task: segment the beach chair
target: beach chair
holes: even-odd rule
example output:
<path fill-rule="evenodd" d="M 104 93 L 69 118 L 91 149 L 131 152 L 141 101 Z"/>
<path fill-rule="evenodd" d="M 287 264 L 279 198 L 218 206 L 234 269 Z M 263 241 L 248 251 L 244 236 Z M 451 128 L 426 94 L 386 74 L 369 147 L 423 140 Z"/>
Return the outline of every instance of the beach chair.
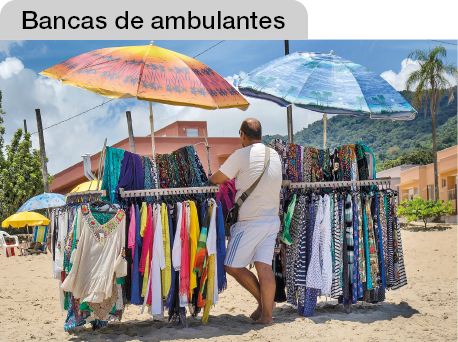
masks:
<path fill-rule="evenodd" d="M 48 226 L 38 226 L 34 227 L 33 239 L 31 243 L 30 242 L 30 247 L 25 249 L 29 254 L 39 254 L 45 252 L 46 252 Z"/>
<path fill-rule="evenodd" d="M 3 251 L 3 256 L 6 258 L 11 254 L 15 255 L 14 254 L 14 247 L 18 247 L 20 250 L 20 247 L 19 240 L 17 236 L 11 236 L 7 233 L 3 231 L 0 231 L 0 246 L 2 247 Z M 15 243 L 11 244 L 7 244 L 4 238 L 5 237 L 13 238 L 15 241 Z M 10 248 L 11 250 L 9 251 L 6 249 Z M 13 253 L 10 252 L 13 251 Z"/>

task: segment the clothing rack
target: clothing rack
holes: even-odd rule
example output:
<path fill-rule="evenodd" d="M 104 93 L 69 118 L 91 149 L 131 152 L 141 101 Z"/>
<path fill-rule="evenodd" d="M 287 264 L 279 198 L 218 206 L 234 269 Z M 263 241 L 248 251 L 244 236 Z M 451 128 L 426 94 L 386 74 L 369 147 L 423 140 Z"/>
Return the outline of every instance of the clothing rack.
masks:
<path fill-rule="evenodd" d="M 213 186 L 199 187 L 175 188 L 160 189 L 138 190 L 126 191 L 122 188 L 119 189 L 121 198 L 143 197 L 150 196 L 173 195 L 190 194 L 219 193 L 219 188 L 218 184 Z M 391 177 L 373 180 L 353 181 L 316 182 L 304 182 L 296 183 L 286 180 L 282 180 L 282 186 L 287 187 L 291 189 L 308 188 L 341 187 L 358 186 L 386 185 L 390 187 L 391 181 Z"/>
<path fill-rule="evenodd" d="M 71 193 L 67 194 L 66 202 L 68 203 L 72 203 L 81 201 L 85 199 L 88 200 L 98 199 L 101 197 L 106 197 L 107 195 L 107 191 L 105 190 L 89 190 L 91 191 L 79 192 Z"/>
<path fill-rule="evenodd" d="M 219 186 L 215 185 L 216 186 L 197 187 L 175 188 L 160 189 L 138 190 L 125 191 L 123 188 L 120 188 L 119 191 L 121 198 L 142 197 L 153 196 L 170 195 L 193 194 L 215 193 L 219 192 Z"/>
<path fill-rule="evenodd" d="M 302 182 L 296 183 L 286 180 L 282 181 L 282 185 L 291 188 L 289 189 L 310 188 L 316 188 L 339 187 L 362 186 L 384 185 L 391 186 L 391 177 L 386 178 L 382 178 L 373 180 L 351 181 L 342 181 L 320 182 Z"/>

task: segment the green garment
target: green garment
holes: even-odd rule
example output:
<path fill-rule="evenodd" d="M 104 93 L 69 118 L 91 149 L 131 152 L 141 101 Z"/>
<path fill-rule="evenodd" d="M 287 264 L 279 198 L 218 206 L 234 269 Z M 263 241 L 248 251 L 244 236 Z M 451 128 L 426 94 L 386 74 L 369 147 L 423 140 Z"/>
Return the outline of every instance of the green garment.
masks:
<path fill-rule="evenodd" d="M 376 179 L 376 172 L 375 159 L 375 155 L 372 150 L 367 147 L 363 142 L 359 142 L 358 144 L 362 147 L 363 151 L 368 153 L 372 154 L 373 162 L 373 179 Z"/>
<path fill-rule="evenodd" d="M 107 190 L 107 197 L 101 197 L 102 200 L 108 201 L 112 203 L 118 203 L 115 199 L 115 190 L 118 183 L 120 174 L 121 166 L 125 151 L 124 150 L 111 147 L 108 146 L 106 149 L 106 153 L 104 169 L 102 180 L 101 190 Z"/>
<path fill-rule="evenodd" d="M 290 224 L 292 219 L 295 207 L 296 201 L 296 194 L 294 194 L 291 202 L 288 207 L 287 213 L 284 217 L 283 225 L 284 227 L 282 240 L 285 244 L 290 245 L 292 244 L 291 237 L 289 231 Z"/>

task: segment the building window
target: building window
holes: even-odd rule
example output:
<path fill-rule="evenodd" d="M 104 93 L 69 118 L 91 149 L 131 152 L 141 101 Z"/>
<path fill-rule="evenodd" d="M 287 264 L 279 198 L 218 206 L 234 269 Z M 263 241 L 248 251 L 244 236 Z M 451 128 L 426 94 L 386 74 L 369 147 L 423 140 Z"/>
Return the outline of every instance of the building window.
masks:
<path fill-rule="evenodd" d="M 198 137 L 198 131 L 197 127 L 196 129 L 187 128 L 186 131 L 187 137 Z"/>
<path fill-rule="evenodd" d="M 443 179 L 442 184 L 443 187 L 446 187 L 446 179 Z"/>
<path fill-rule="evenodd" d="M 415 195 L 418 195 L 418 188 L 415 188 Z"/>

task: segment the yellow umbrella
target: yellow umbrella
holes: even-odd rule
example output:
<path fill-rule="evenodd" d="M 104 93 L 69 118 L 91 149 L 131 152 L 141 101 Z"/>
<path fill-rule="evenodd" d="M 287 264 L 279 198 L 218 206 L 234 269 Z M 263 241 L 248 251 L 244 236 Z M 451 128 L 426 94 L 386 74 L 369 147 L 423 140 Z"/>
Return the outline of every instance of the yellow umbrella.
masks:
<path fill-rule="evenodd" d="M 19 228 L 27 226 L 31 226 L 48 225 L 50 221 L 44 216 L 38 213 L 32 212 L 21 212 L 12 215 L 6 219 L 2 223 L 2 227 L 7 229 L 10 225 L 14 228 Z"/>
<path fill-rule="evenodd" d="M 98 180 L 97 179 L 93 179 L 95 180 L 85 182 L 80 184 L 70 191 L 70 193 L 83 192 L 87 191 L 92 190 L 100 190 L 101 186 L 101 181 L 99 184 L 98 189 L 97 188 L 97 184 Z"/>

